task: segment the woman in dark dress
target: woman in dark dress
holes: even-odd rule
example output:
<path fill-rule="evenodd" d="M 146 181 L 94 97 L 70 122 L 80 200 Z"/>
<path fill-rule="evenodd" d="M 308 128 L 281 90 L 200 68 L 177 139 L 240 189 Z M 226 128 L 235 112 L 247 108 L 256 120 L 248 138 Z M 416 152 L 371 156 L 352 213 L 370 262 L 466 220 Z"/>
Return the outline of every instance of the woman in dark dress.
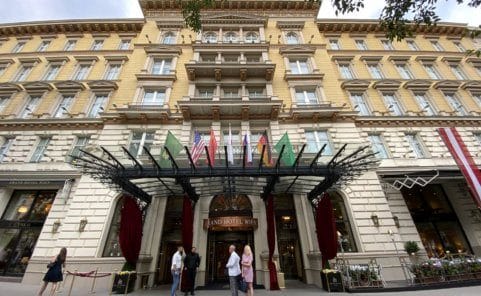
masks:
<path fill-rule="evenodd" d="M 52 284 L 50 295 L 54 295 L 57 287 L 58 282 L 64 281 L 63 280 L 62 267 L 65 267 L 66 256 L 67 254 L 67 248 L 63 247 L 58 255 L 52 259 L 48 266 L 48 270 L 43 279 L 43 283 L 41 288 L 37 296 L 42 296 L 42 295 L 50 281 Z"/>

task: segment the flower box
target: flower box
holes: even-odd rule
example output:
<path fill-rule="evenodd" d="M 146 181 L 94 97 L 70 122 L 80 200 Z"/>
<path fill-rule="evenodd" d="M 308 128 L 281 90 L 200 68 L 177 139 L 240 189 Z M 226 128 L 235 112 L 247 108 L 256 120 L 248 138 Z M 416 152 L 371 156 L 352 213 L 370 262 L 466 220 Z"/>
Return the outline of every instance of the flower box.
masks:
<path fill-rule="evenodd" d="M 137 277 L 137 275 L 135 271 L 131 272 L 127 271 L 125 271 L 115 274 L 115 276 L 112 288 L 112 292 L 118 294 L 125 294 L 125 293 L 127 289 L 127 293 L 133 292 L 134 290 L 135 285 Z"/>

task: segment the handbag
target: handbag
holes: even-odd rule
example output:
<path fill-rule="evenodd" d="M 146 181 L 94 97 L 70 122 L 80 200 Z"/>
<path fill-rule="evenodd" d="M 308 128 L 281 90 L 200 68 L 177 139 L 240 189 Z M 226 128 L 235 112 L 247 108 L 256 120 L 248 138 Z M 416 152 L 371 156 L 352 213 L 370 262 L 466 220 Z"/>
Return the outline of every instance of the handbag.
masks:
<path fill-rule="evenodd" d="M 239 277 L 238 290 L 240 290 L 242 292 L 246 293 L 247 291 L 247 284 L 244 278 L 243 277 Z"/>

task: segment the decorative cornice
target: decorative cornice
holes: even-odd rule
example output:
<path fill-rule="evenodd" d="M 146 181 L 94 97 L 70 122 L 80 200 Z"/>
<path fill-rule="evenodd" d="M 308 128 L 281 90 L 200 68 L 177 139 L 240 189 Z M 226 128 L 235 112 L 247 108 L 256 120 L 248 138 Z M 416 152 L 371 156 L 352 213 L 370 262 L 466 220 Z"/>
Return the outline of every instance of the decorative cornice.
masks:
<path fill-rule="evenodd" d="M 347 80 L 341 83 L 341 88 L 345 89 L 349 91 L 364 91 L 368 89 L 371 83 L 370 81 L 366 80 L 355 79 L 353 80 Z"/>
<path fill-rule="evenodd" d="M 30 63 L 32 64 L 41 62 L 41 59 L 37 57 L 31 57 L 27 58 L 18 58 L 19 62 L 22 63 L 28 64 Z"/>
<path fill-rule="evenodd" d="M 160 21 L 156 21 L 156 24 L 159 29 L 181 29 L 185 27 L 185 23 L 183 21 L 167 20 L 158 20 Z"/>
<path fill-rule="evenodd" d="M 116 82 L 108 80 L 97 80 L 89 82 L 86 84 L 90 87 L 89 88 L 95 91 L 111 91 L 116 90 L 118 89 L 118 85 Z"/>
<path fill-rule="evenodd" d="M 56 118 L 34 119 L 22 119 L 17 118 L 13 119 L 4 119 L 0 120 L 0 130 L 11 130 L 18 131 L 23 129 L 27 130 L 46 130 L 50 129 L 54 130 L 75 129 L 99 129 L 103 127 L 104 123 L 102 119 L 96 118 L 64 118 L 60 119 Z"/>
<path fill-rule="evenodd" d="M 29 82 L 22 84 L 23 88 L 28 92 L 40 92 L 51 91 L 53 88 L 51 84 L 37 81 L 38 82 Z"/>
<path fill-rule="evenodd" d="M 110 56 L 104 56 L 104 59 L 107 61 L 127 61 L 129 60 L 128 56 L 124 55 L 114 55 Z"/>
<path fill-rule="evenodd" d="M 454 126 L 459 127 L 464 126 L 468 127 L 479 126 L 481 123 L 481 116 L 449 116 L 444 117 L 416 116 L 405 116 L 401 117 L 385 116 L 357 116 L 355 122 L 357 126 L 368 127 L 445 127 L 443 126 L 450 127 Z"/>
<path fill-rule="evenodd" d="M 389 79 L 383 79 L 385 80 L 380 80 L 373 83 L 373 88 L 382 91 L 394 91 L 398 89 L 401 85 L 401 81 Z"/>
<path fill-rule="evenodd" d="M 70 61 L 70 58 L 67 56 L 55 56 L 51 57 L 46 57 L 46 60 L 49 62 L 66 62 Z"/>
<path fill-rule="evenodd" d="M 138 81 L 176 81 L 177 77 L 175 73 L 171 74 L 162 75 L 152 74 L 135 74 L 136 77 Z"/>
<path fill-rule="evenodd" d="M 58 82 L 54 83 L 54 85 L 60 92 L 71 91 L 76 91 L 85 90 L 85 86 L 81 83 L 74 81 L 60 81 L 62 82 Z"/>
<path fill-rule="evenodd" d="M 20 85 L 12 83 L 8 83 L 9 82 L 5 83 L 0 83 L 0 92 L 3 93 L 10 93 L 19 92 L 23 90 Z"/>
<path fill-rule="evenodd" d="M 414 80 L 410 80 L 406 82 L 403 86 L 404 88 L 415 91 L 426 91 L 431 87 L 433 83 L 431 80 L 416 79 Z"/>
<path fill-rule="evenodd" d="M 145 46 L 144 49 L 147 54 L 174 54 L 178 55 L 182 54 L 182 48 L 177 46 L 172 46 L 152 45 L 147 45 L 149 46 Z"/>
<path fill-rule="evenodd" d="M 306 21 L 277 21 L 276 23 L 276 27 L 282 30 L 283 29 L 293 29 L 300 30 L 304 28 L 305 22 Z"/>
<path fill-rule="evenodd" d="M 412 57 L 410 56 L 389 56 L 388 59 L 389 61 L 393 61 L 394 63 L 401 62 L 406 62 Z"/>
<path fill-rule="evenodd" d="M 263 17 L 259 17 L 250 15 L 237 14 L 233 13 L 228 13 L 224 14 L 216 15 L 212 16 L 212 15 L 202 17 L 202 24 L 205 28 L 213 25 L 226 24 L 234 24 L 238 25 L 242 24 L 255 25 L 266 27 L 267 25 L 267 18 Z"/>
<path fill-rule="evenodd" d="M 462 84 L 461 88 L 467 90 L 471 91 L 472 92 L 481 92 L 481 81 L 477 80 L 471 80 Z"/>
<path fill-rule="evenodd" d="M 438 57 L 439 56 L 417 56 L 415 59 L 416 61 L 425 63 L 427 62 L 432 63 L 436 61 Z"/>
<path fill-rule="evenodd" d="M 462 57 L 444 57 L 440 60 L 443 62 L 445 62 L 449 64 L 452 64 L 456 65 L 460 63 L 462 59 Z"/>
<path fill-rule="evenodd" d="M 331 60 L 336 61 L 349 61 L 349 62 L 353 60 L 355 56 L 353 55 L 333 55 L 332 57 L 331 55 Z"/>
<path fill-rule="evenodd" d="M 460 86 L 461 84 L 462 83 L 456 80 L 442 80 L 440 81 L 435 83 L 433 87 L 436 89 L 444 90 L 449 91 L 456 91 Z"/>
<path fill-rule="evenodd" d="M 0 59 L 0 64 L 4 65 L 5 64 L 10 64 L 14 63 L 14 60 L 10 58 L 11 59 L 7 58 L 5 59 Z"/>
<path fill-rule="evenodd" d="M 382 60 L 383 56 L 379 55 L 378 56 L 366 55 L 362 55 L 364 56 L 360 56 L 360 60 L 362 60 L 368 62 L 378 62 Z"/>
<path fill-rule="evenodd" d="M 74 59 L 80 62 L 81 61 L 90 61 L 88 62 L 95 61 L 99 61 L 99 57 L 97 56 L 74 56 Z"/>
<path fill-rule="evenodd" d="M 312 46 L 304 45 L 297 45 L 293 46 L 283 46 L 279 48 L 279 53 L 282 54 L 314 54 L 316 50 L 316 47 Z"/>

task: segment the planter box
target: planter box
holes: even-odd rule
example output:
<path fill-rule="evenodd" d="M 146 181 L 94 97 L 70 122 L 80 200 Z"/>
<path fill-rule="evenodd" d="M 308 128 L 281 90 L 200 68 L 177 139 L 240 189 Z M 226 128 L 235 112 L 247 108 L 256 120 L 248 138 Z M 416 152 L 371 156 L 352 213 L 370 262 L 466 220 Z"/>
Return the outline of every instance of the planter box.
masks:
<path fill-rule="evenodd" d="M 118 294 L 125 294 L 126 289 L 128 294 L 129 293 L 134 291 L 135 283 L 137 278 L 137 274 L 133 273 L 132 274 L 123 274 L 125 275 L 116 274 L 114 280 L 112 288 L 112 292 Z M 130 275 L 130 279 L 129 280 L 129 275 Z M 128 283 L 128 288 L 127 285 L 127 281 Z"/>
<path fill-rule="evenodd" d="M 342 276 L 343 275 L 339 272 L 333 272 L 325 273 L 321 272 L 321 278 L 323 289 L 329 292 L 344 292 L 344 286 Z"/>

